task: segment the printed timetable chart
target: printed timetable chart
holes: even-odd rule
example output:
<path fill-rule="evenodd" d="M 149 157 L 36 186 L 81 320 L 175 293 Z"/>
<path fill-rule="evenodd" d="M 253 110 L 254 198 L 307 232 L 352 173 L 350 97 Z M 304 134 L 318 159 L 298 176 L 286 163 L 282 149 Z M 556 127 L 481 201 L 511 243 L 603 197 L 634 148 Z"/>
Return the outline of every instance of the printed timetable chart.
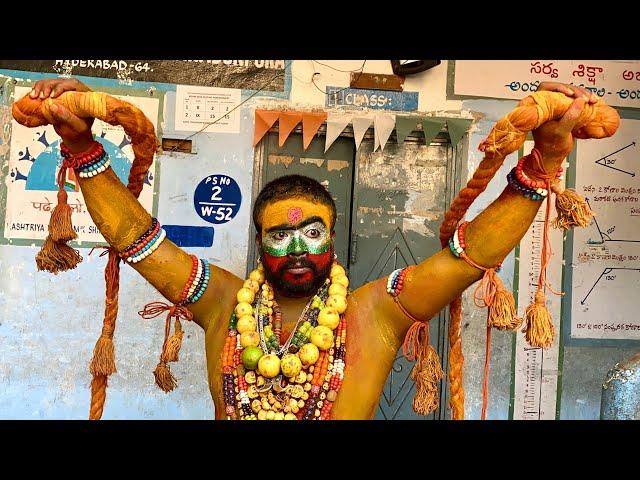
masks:
<path fill-rule="evenodd" d="M 188 131 L 195 132 L 199 131 L 208 132 L 239 133 L 240 127 L 240 110 L 234 110 L 241 101 L 241 90 L 235 89 L 178 85 L 176 91 L 176 102 L 175 129 L 181 131 Z"/>

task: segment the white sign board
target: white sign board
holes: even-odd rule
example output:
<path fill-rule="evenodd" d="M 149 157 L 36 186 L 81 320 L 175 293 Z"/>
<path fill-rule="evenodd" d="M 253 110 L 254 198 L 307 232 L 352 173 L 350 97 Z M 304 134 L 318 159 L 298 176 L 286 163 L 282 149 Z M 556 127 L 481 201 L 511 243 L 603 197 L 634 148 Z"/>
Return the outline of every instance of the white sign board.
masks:
<path fill-rule="evenodd" d="M 547 81 L 565 83 L 583 87 L 593 92 L 611 106 L 634 108 L 640 108 L 640 61 L 602 60 L 455 60 L 454 85 L 453 94 L 461 96 L 499 98 L 520 100 L 537 89 L 540 83 Z"/>

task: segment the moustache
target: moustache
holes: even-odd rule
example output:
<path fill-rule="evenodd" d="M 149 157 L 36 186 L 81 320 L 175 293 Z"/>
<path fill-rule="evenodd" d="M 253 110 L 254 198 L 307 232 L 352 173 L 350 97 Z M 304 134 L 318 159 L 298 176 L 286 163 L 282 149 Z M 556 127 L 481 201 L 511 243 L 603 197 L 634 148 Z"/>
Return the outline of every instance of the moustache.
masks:
<path fill-rule="evenodd" d="M 286 261 L 279 269 L 279 271 L 282 271 L 290 269 L 299 268 L 310 268 L 315 274 L 316 270 L 316 265 L 310 261 L 304 258 L 297 259 L 291 259 Z"/>

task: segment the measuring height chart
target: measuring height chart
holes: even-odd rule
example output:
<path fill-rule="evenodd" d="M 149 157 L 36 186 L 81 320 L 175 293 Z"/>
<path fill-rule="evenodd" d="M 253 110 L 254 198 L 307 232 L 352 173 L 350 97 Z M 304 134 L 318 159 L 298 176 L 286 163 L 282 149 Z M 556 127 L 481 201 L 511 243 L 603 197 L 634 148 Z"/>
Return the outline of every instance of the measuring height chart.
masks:
<path fill-rule="evenodd" d="M 571 337 L 583 339 L 613 339 L 640 340 L 640 228 L 640 162 L 638 146 L 640 130 L 640 120 L 623 120 L 618 131 L 613 137 L 596 141 L 580 140 L 577 145 L 576 190 L 586 198 L 595 216 L 589 227 L 574 229 L 572 269 Z"/>
<path fill-rule="evenodd" d="M 531 347 L 526 341 L 524 334 L 519 329 L 516 334 L 514 405 L 513 420 L 555 420 L 557 393 L 560 329 L 561 297 L 546 289 L 547 305 L 553 320 L 556 333 L 552 345 L 546 349 Z M 539 210 L 535 219 L 520 244 L 518 264 L 519 273 L 518 292 L 518 312 L 522 317 L 527 306 L 533 302 L 539 277 L 546 204 L 546 199 Z M 561 290 L 563 249 L 562 232 L 551 227 L 549 237 L 553 254 L 547 269 L 547 282 L 556 292 Z M 534 142 L 526 141 L 524 148 L 525 153 L 530 152 Z M 555 214 L 552 205 L 552 219 Z"/>
<path fill-rule="evenodd" d="M 196 188 L 194 195 L 194 206 L 197 213 L 203 220 L 213 224 L 223 224 L 228 222 L 234 218 L 238 212 L 240 208 L 242 197 L 238 183 L 232 178 L 226 175 L 220 174 L 215 174 L 207 177 L 200 182 Z"/>

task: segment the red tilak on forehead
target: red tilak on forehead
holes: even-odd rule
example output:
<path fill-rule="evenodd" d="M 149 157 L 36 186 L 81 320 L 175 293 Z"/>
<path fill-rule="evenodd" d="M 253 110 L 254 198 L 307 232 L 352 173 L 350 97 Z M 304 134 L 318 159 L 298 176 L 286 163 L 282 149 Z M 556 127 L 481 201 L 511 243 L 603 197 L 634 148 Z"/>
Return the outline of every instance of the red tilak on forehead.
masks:
<path fill-rule="evenodd" d="M 302 220 L 302 209 L 299 207 L 291 207 L 293 208 L 289 208 L 287 214 L 288 220 L 291 225 L 295 225 L 300 221 Z"/>

